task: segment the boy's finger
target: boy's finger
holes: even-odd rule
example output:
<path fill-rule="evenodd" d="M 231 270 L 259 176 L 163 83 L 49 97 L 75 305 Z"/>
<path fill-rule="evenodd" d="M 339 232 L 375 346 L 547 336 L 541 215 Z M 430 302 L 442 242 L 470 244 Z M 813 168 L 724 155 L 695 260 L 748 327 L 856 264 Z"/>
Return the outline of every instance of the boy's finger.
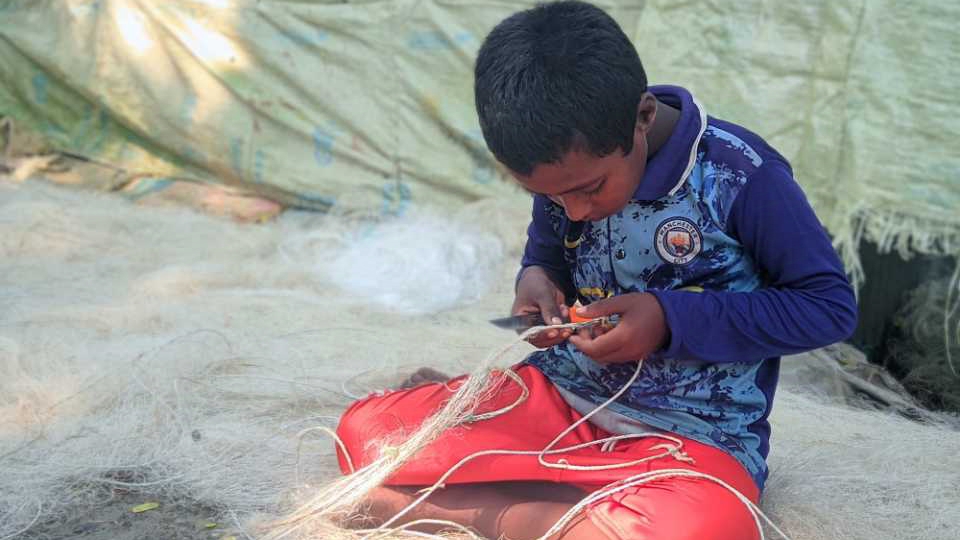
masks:
<path fill-rule="evenodd" d="M 573 344 L 585 354 L 595 360 L 605 360 L 624 345 L 624 340 L 618 332 L 612 331 L 592 339 L 584 339 L 579 335 L 570 337 L 570 342 Z"/>
<path fill-rule="evenodd" d="M 539 312 L 541 313 L 545 323 L 549 325 L 562 324 L 562 320 L 559 307 L 556 304 L 551 298 L 547 298 L 538 302 Z"/>
<path fill-rule="evenodd" d="M 526 341 L 536 347 L 543 347 L 546 342 L 542 334 L 536 334 L 527 338 L 526 337 Z"/>
<path fill-rule="evenodd" d="M 534 304 L 522 304 L 518 305 L 515 305 L 511 311 L 511 315 L 515 316 L 518 315 L 525 315 L 533 313 L 539 313 L 540 309 L 538 305 Z"/>
<path fill-rule="evenodd" d="M 615 296 L 594 302 L 586 306 L 579 307 L 576 312 L 579 316 L 590 318 L 596 318 L 621 313 L 629 306 L 630 300 L 629 295 L 623 295 L 621 296 Z"/>
<path fill-rule="evenodd" d="M 542 333 L 531 337 L 527 339 L 528 343 L 538 348 L 548 348 L 561 343 L 564 339 L 559 338 L 553 339 L 548 339 L 544 338 Z"/>

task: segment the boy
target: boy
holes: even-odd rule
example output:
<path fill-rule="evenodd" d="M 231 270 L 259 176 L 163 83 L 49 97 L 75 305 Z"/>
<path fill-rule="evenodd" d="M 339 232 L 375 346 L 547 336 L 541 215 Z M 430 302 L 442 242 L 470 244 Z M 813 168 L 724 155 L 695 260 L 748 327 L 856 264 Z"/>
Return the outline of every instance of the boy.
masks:
<path fill-rule="evenodd" d="M 827 236 L 799 188 L 785 159 L 756 135 L 739 126 L 709 117 L 686 89 L 667 86 L 649 87 L 637 52 L 613 19 L 597 8 L 580 2 L 557 2 L 515 14 L 499 24 L 486 39 L 476 60 L 475 103 L 487 146 L 533 196 L 533 216 L 516 288 L 513 314 L 538 312 L 554 324 L 566 319 L 575 299 L 586 318 L 619 314 L 617 326 L 597 333 L 550 330 L 532 340 L 540 349 L 514 369 L 530 390 L 529 398 L 507 414 L 443 435 L 371 497 L 371 514 L 388 519 L 462 457 L 483 449 L 541 450 L 565 428 L 606 401 L 627 383 L 643 358 L 640 375 L 620 398 L 564 438 L 558 446 L 570 446 L 616 434 L 653 432 L 676 438 L 682 453 L 663 456 L 663 437 L 629 439 L 609 448 L 592 447 L 563 456 L 569 464 L 614 465 L 651 457 L 631 467 L 564 470 L 543 467 L 531 456 L 492 456 L 473 460 L 407 518 L 447 519 L 469 526 L 490 538 L 538 538 L 579 499 L 613 482 L 642 472 L 682 468 L 718 478 L 756 502 L 766 479 L 770 413 L 781 357 L 848 338 L 857 322 L 854 295 Z M 593 503 L 554 538 L 745 540 L 759 538 L 752 516 L 730 490 L 704 478 L 670 477 L 626 489 Z M 442 384 L 428 384 L 360 401 L 344 415 L 339 432 L 355 460 L 365 463 L 374 457 L 363 443 L 399 429 L 413 430 L 451 394 Z M 519 390 L 510 387 L 486 406 L 497 407 L 514 402 Z"/>

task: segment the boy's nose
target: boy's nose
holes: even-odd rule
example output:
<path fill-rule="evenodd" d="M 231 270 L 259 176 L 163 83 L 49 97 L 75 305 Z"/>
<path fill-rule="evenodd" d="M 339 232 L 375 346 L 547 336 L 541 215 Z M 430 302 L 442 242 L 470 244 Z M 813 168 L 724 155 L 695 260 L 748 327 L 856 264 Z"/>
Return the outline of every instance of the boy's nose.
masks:
<path fill-rule="evenodd" d="M 561 203 L 569 219 L 573 221 L 583 221 L 589 214 L 592 206 L 582 197 L 574 195 L 567 196 L 561 197 Z"/>

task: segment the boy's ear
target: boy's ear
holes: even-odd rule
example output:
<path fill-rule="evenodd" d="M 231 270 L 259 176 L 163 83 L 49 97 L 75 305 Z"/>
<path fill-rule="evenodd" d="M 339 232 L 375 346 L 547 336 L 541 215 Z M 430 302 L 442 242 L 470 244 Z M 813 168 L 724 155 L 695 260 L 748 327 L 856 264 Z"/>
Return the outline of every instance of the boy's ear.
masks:
<path fill-rule="evenodd" d="M 657 103 L 656 97 L 650 92 L 644 92 L 641 96 L 637 109 L 635 130 L 637 135 L 645 136 L 653 126 L 656 117 Z"/>

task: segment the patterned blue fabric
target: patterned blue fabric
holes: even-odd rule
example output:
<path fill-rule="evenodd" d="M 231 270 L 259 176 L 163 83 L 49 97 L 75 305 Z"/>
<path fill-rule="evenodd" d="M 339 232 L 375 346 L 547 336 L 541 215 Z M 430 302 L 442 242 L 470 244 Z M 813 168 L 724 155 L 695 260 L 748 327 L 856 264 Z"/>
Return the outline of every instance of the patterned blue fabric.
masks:
<path fill-rule="evenodd" d="M 818 222 L 791 177 L 785 160 L 755 135 L 739 127 L 704 116 L 688 92 L 676 87 L 650 88 L 662 100 L 681 109 L 681 117 L 667 145 L 649 160 L 646 173 L 633 199 L 621 211 L 602 220 L 585 224 L 578 248 L 564 250 L 559 242 L 569 225 L 563 209 L 545 197 L 536 196 L 523 265 L 546 266 L 584 304 L 618 294 L 653 291 L 664 306 L 673 341 L 667 350 L 646 358 L 636 383 L 610 408 L 613 412 L 719 447 L 741 461 L 762 489 L 766 477 L 770 411 L 779 368 L 779 354 L 812 348 L 840 339 L 851 329 L 846 313 L 853 301 L 840 264 Z M 756 295 L 743 305 L 745 295 L 781 283 L 777 264 L 758 264 L 758 258 L 781 258 L 783 246 L 771 249 L 755 238 L 764 232 L 748 208 L 737 208 L 742 192 L 752 183 L 761 183 L 754 198 L 768 212 L 775 203 L 796 206 L 802 222 L 799 230 L 811 229 L 811 253 L 830 252 L 812 259 L 825 261 L 816 268 L 806 268 L 810 275 L 829 276 L 829 298 L 838 298 L 836 311 L 830 301 L 785 293 L 773 299 Z M 530 355 L 526 361 L 541 370 L 555 385 L 598 405 L 622 387 L 637 368 L 635 363 L 601 366 L 568 342 Z M 835 331 L 824 330 L 821 335 L 796 337 L 795 327 L 808 311 L 840 321 Z M 697 349 L 696 326 L 709 329 L 714 324 L 727 341 L 717 340 L 721 352 Z M 783 328 L 749 318 L 773 309 L 772 318 L 785 321 Z M 770 224 L 771 230 L 786 233 L 798 224 Z M 748 250 L 738 236 L 737 231 L 751 242 Z M 784 305 L 787 316 L 775 312 Z M 765 293 L 781 294 L 772 287 Z"/>

